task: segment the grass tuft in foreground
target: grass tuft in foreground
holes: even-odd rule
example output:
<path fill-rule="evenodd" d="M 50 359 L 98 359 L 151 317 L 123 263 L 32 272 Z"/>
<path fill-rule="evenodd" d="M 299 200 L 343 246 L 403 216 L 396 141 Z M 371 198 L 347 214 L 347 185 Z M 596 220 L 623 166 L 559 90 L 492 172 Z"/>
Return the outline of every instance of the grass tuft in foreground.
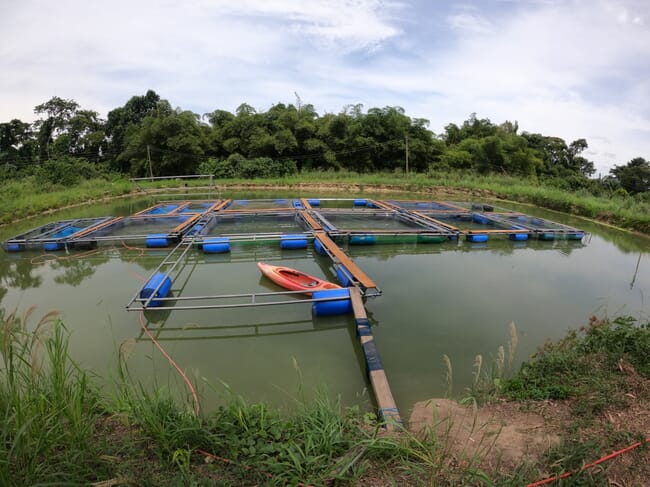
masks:
<path fill-rule="evenodd" d="M 27 325 L 34 308 L 30 308 L 22 317 L 0 310 L 0 346 L 2 373 L 0 377 L 0 485 L 31 485 L 46 480 L 60 484 L 81 479 L 90 479 L 99 457 L 92 448 L 88 447 L 97 415 L 98 399 L 91 387 L 87 376 L 68 357 L 66 331 L 54 312 L 46 314 L 37 322 L 33 331 L 27 331 Z"/>

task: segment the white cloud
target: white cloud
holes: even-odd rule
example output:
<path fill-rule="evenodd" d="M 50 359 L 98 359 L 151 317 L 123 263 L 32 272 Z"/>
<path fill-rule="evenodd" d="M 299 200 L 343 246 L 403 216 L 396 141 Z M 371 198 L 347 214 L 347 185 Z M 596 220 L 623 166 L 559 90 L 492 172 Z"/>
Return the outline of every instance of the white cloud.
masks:
<path fill-rule="evenodd" d="M 643 0 L 502 1 L 497 9 L 441 2 L 377 0 L 190 0 L 186 2 L 113 0 L 109 4 L 71 0 L 52 2 L 24 0 L 0 6 L 0 122 L 15 117 L 31 121 L 33 107 L 55 95 L 76 100 L 83 106 L 103 113 L 150 88 L 180 107 L 201 113 L 219 108 L 233 111 L 243 101 L 262 110 L 277 102 L 293 102 L 294 91 L 321 113 L 340 110 L 345 104 L 362 103 L 366 106 L 402 105 L 410 116 L 430 118 L 433 130 L 439 133 L 448 122 L 461 123 L 472 111 L 495 122 L 518 119 L 521 129 L 566 138 L 587 137 L 593 158 L 602 167 L 638 156 L 650 157 L 650 67 L 650 35 L 646 28 L 650 5 Z"/>
<path fill-rule="evenodd" d="M 454 9 L 454 12 L 447 17 L 447 22 L 453 29 L 458 31 L 462 34 L 468 33 L 473 34 L 488 34 L 492 33 L 493 29 L 491 22 L 477 12 L 475 8 L 466 6 L 461 6 Z"/>

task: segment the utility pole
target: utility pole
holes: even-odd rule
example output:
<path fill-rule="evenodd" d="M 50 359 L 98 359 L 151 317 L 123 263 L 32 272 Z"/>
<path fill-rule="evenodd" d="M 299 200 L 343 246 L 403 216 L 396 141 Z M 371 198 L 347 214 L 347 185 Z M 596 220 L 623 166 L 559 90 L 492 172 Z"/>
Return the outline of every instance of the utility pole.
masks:
<path fill-rule="evenodd" d="M 409 175 L 409 158 L 408 139 L 408 135 L 406 135 L 405 138 L 405 168 L 407 179 Z"/>
<path fill-rule="evenodd" d="M 150 154 L 150 147 L 148 143 L 147 146 L 147 154 L 150 172 L 150 177 L 152 182 L 153 182 L 153 178 L 152 165 Z"/>

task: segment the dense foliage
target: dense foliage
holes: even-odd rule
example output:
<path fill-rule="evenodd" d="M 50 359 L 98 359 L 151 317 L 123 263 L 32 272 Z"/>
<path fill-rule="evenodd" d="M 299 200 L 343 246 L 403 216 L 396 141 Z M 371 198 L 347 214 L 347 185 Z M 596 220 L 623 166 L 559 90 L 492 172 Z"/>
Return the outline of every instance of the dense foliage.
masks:
<path fill-rule="evenodd" d="M 641 195 L 645 200 L 650 189 L 650 163 L 641 157 L 615 167 L 604 178 L 594 179 L 594 164 L 582 155 L 588 146 L 585 138 L 566 143 L 562 138 L 519 131 L 518 124 L 507 121 L 499 125 L 472 115 L 459 126 L 451 122 L 440 135 L 428 130 L 428 120 L 408 117 L 401 107 L 370 108 L 365 112 L 362 105 L 345 106 L 340 113 L 319 115 L 311 104 L 303 104 L 298 96 L 295 104 L 278 103 L 265 111 L 258 111 L 244 102 L 234 113 L 219 109 L 200 115 L 173 106 L 150 89 L 145 95 L 132 97 L 124 106 L 112 109 L 104 121 L 96 111 L 82 109 L 76 101 L 55 97 L 35 107 L 34 112 L 39 118 L 32 124 L 15 119 L 0 125 L 0 181 L 34 176 L 42 184 L 71 185 L 80 179 L 114 173 L 132 176 L 164 176 L 209 173 L 221 178 L 257 178 L 290 176 L 306 171 L 330 171 L 439 174 L 457 171 L 476 174 L 498 174 L 519 177 L 572 191 L 581 189 L 593 194 Z"/>

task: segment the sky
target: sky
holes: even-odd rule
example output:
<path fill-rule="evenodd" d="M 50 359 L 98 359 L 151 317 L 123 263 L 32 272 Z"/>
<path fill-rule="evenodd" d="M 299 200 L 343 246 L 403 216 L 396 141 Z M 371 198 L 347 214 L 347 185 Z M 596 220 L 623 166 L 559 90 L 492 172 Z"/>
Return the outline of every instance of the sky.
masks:
<path fill-rule="evenodd" d="M 595 163 L 598 175 L 639 156 L 650 160 L 650 0 L 113 0 L 106 2 L 82 0 L 0 0 L 0 123 L 15 119 L 35 121 L 34 107 L 56 96 L 77 101 L 83 109 L 97 110 L 104 119 L 111 109 L 124 105 L 128 99 L 152 89 L 174 106 L 201 114 L 221 109 L 233 112 L 244 102 L 263 112 L 278 103 L 311 103 L 319 114 L 340 112 L 347 105 L 363 104 L 364 108 L 399 106 L 411 117 L 429 119 L 429 128 L 439 135 L 449 123 L 461 124 L 473 113 L 494 123 L 517 121 L 521 131 L 561 137 L 568 142 L 584 137 L 590 145 L 584 155 Z"/>

